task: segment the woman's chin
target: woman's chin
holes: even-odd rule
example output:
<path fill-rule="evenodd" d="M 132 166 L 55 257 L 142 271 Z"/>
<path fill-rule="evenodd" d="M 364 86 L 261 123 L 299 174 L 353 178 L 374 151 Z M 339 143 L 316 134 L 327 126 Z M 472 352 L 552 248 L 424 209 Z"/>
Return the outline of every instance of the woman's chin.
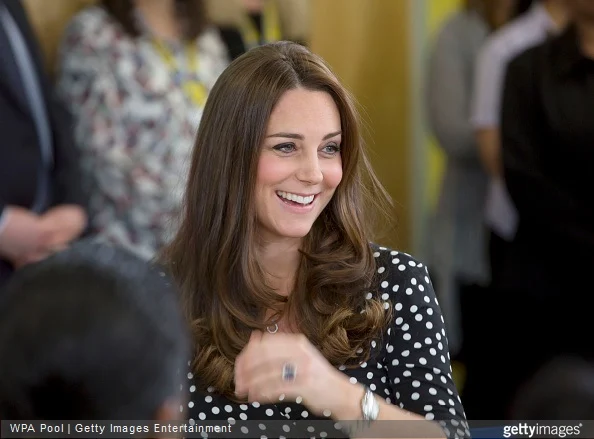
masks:
<path fill-rule="evenodd" d="M 311 230 L 312 226 L 310 225 L 305 226 L 292 227 L 288 227 L 277 231 L 277 235 L 284 238 L 289 239 L 301 239 L 308 235 Z"/>

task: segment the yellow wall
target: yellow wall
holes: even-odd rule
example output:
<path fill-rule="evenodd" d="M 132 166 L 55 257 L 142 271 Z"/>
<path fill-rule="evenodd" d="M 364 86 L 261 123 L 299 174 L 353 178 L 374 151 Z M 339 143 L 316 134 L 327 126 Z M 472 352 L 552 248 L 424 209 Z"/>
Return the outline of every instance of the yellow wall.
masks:
<path fill-rule="evenodd" d="M 411 208 L 410 191 L 411 178 L 410 165 L 410 135 L 411 125 L 409 92 L 410 82 L 409 64 L 410 60 L 409 39 L 409 0 L 316 0 L 311 3 L 311 29 L 310 42 L 313 51 L 324 57 L 361 104 L 368 129 L 367 139 L 372 155 L 371 159 L 380 179 L 392 196 L 397 206 L 395 214 L 399 225 L 381 243 L 409 251 L 411 240 L 410 212 Z"/>
<path fill-rule="evenodd" d="M 73 15 L 85 6 L 96 2 L 93 0 L 24 0 L 23 3 L 27 11 L 30 20 L 36 32 L 40 44 L 46 57 L 46 61 L 49 69 L 53 70 L 58 47 L 64 27 Z"/>
<path fill-rule="evenodd" d="M 427 191 L 426 196 L 428 208 L 430 211 L 435 207 L 445 164 L 445 157 L 443 153 L 437 145 L 434 138 L 427 132 L 428 152 L 427 160 L 428 164 L 428 169 L 426 189 Z M 427 0 L 425 12 L 427 42 L 430 46 L 436 33 L 442 25 L 445 19 L 449 16 L 460 6 L 461 0 Z"/>

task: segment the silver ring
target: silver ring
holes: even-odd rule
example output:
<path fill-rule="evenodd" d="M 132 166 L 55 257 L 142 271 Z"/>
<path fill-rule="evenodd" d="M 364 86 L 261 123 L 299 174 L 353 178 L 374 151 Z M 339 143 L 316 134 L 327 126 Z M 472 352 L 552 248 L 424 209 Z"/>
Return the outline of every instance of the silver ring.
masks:
<path fill-rule="evenodd" d="M 288 363 L 288 362 L 283 365 L 282 372 L 281 376 L 283 381 L 288 382 L 294 382 L 296 377 L 296 366 L 292 363 Z"/>

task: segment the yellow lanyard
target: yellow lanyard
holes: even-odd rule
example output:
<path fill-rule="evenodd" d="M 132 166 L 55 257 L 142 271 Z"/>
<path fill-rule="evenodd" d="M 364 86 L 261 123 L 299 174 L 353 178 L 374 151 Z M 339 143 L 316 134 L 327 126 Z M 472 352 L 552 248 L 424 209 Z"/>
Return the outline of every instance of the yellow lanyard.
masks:
<path fill-rule="evenodd" d="M 282 39 L 279 15 L 276 0 L 266 0 L 262 13 L 262 26 L 264 35 L 262 36 L 253 22 L 253 20 L 246 14 L 244 18 L 241 31 L 244 43 L 248 50 L 259 45 L 279 41 Z"/>
<path fill-rule="evenodd" d="M 201 108 L 204 107 L 208 94 L 205 86 L 197 79 L 198 71 L 198 61 L 196 43 L 187 43 L 185 47 L 186 56 L 188 67 L 187 72 L 180 69 L 175 57 L 167 46 L 159 41 L 154 41 L 154 47 L 170 70 L 175 84 L 183 90 L 186 95 L 194 105 Z"/>

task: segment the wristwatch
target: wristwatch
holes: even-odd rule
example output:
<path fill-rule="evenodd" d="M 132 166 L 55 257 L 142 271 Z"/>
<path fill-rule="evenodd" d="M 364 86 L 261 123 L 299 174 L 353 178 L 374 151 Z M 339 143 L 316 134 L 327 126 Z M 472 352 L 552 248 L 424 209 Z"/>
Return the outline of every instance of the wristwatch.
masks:
<path fill-rule="evenodd" d="M 374 394 L 369 387 L 365 387 L 365 392 L 361 401 L 361 407 L 363 420 L 368 421 L 375 421 L 379 414 L 380 408 L 378 403 Z"/>

